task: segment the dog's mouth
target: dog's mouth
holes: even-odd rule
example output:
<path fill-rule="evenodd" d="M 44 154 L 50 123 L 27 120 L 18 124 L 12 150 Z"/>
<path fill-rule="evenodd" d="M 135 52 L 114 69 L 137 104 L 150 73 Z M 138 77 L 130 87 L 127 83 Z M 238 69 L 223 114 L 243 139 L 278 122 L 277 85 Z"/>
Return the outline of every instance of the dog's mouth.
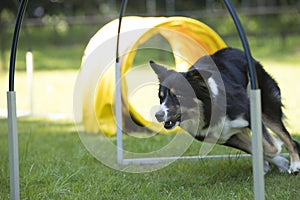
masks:
<path fill-rule="evenodd" d="M 166 112 L 163 110 L 158 111 L 155 115 L 156 118 L 158 122 L 163 123 L 165 129 L 169 129 L 169 130 L 174 128 L 179 125 L 180 125 L 181 119 L 181 114 L 176 111 L 173 111 L 169 109 L 168 112 Z"/>
<path fill-rule="evenodd" d="M 178 121 L 165 121 L 164 124 L 164 128 L 170 130 L 174 128 L 180 124 L 180 122 Z"/>

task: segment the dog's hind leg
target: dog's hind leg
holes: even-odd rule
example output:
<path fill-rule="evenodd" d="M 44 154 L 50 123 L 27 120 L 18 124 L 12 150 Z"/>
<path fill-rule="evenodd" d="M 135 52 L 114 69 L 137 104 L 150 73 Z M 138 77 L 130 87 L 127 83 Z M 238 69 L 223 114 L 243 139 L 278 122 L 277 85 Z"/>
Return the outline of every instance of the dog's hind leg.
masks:
<path fill-rule="evenodd" d="M 288 171 L 289 161 L 285 158 L 280 155 L 281 151 L 282 142 L 273 137 L 268 131 L 264 125 L 265 124 L 262 124 L 263 138 L 263 145 L 264 155 L 264 159 L 268 161 L 276 166 L 280 172 L 286 172 Z"/>
<path fill-rule="evenodd" d="M 247 153 L 252 154 L 252 148 L 251 143 L 252 143 L 250 135 L 250 130 L 246 128 L 241 132 L 239 133 L 234 135 L 228 140 L 223 145 L 235 148 L 243 151 Z M 264 161 L 264 172 L 265 174 L 269 172 L 271 169 L 269 162 L 274 163 L 275 160 L 273 160 L 268 156 L 264 155 L 265 160 Z M 286 159 L 287 164 L 288 166 L 288 162 Z M 287 171 L 287 166 L 286 169 Z"/>
<path fill-rule="evenodd" d="M 288 160 L 281 156 L 279 154 L 281 150 L 281 143 L 268 132 L 264 125 L 262 125 L 263 131 L 263 138 L 264 160 L 264 170 L 265 174 L 271 170 L 271 168 L 269 164 L 269 162 L 273 164 L 278 168 L 280 172 L 284 172 L 288 171 L 288 167 L 289 163 Z M 249 131 L 249 129 L 244 129 L 242 132 L 234 135 L 224 144 L 223 145 L 232 147 L 243 151 L 247 153 L 252 154 L 252 148 L 251 143 L 252 143 Z"/>
<path fill-rule="evenodd" d="M 290 155 L 290 164 L 289 173 L 297 174 L 300 170 L 300 160 L 299 156 L 300 152 L 300 144 L 294 141 L 285 127 L 282 121 L 283 115 L 282 109 L 281 94 L 280 89 L 277 84 L 275 80 L 263 70 L 261 66 L 257 65 L 258 73 L 258 79 L 261 90 L 262 98 L 262 119 L 265 125 L 269 128 L 275 133 L 276 133 L 287 149 Z"/>
<path fill-rule="evenodd" d="M 279 137 L 284 144 L 290 155 L 290 164 L 289 173 L 297 174 L 300 170 L 300 159 L 299 155 L 300 151 L 300 147 L 299 143 L 292 139 L 292 138 L 281 120 L 280 121 L 276 120 L 271 120 L 266 116 L 263 115 L 263 120 L 268 127 L 279 136 Z"/>
<path fill-rule="evenodd" d="M 251 139 L 249 132 L 249 129 L 244 129 L 243 131 L 232 136 L 226 141 L 223 145 L 235 148 L 243 151 L 247 153 L 252 154 Z"/>

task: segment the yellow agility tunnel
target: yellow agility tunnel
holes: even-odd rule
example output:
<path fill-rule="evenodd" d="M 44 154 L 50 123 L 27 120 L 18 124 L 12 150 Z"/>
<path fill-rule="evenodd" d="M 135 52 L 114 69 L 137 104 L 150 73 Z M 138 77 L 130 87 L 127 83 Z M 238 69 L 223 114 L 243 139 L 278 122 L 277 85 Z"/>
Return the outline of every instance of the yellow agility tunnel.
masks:
<path fill-rule="evenodd" d="M 180 71 L 184 71 L 202 56 L 213 53 L 226 46 L 224 42 L 216 32 L 202 22 L 186 17 L 124 17 L 122 20 L 119 47 L 121 74 L 122 100 L 122 113 L 125 118 L 133 118 L 135 122 L 154 131 L 163 131 L 162 125 L 145 119 L 141 114 L 137 112 L 135 107 L 128 102 L 126 79 L 122 78 L 131 67 L 139 46 L 146 42 L 155 35 L 160 34 L 169 44 L 173 53 L 176 70 Z M 107 135 L 116 135 L 116 123 L 114 111 L 115 95 L 115 67 L 117 36 L 118 20 L 114 20 L 101 28 L 91 39 L 86 47 L 82 61 L 81 70 L 78 76 L 75 88 L 74 99 L 75 121 L 81 123 L 83 131 L 90 133 L 103 133 Z M 145 58 L 145 62 L 151 61 L 151 57 Z"/>

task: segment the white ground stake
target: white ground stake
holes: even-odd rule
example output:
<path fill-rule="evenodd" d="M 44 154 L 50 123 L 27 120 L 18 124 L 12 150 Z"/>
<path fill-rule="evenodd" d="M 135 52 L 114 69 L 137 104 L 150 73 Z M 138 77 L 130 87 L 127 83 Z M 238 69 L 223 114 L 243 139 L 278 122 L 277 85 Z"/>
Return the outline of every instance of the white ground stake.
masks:
<path fill-rule="evenodd" d="M 18 131 L 17 126 L 16 105 L 16 93 L 13 91 L 9 91 L 7 93 L 8 122 L 8 129 L 9 151 L 9 158 L 10 180 L 10 199 L 15 200 L 19 200 L 20 198 L 19 177 L 19 170 L 18 149 Z"/>
<path fill-rule="evenodd" d="M 27 51 L 26 56 L 26 68 L 27 76 L 28 94 L 28 99 L 30 111 L 29 110 L 29 115 L 33 115 L 33 83 L 33 55 L 31 51 Z"/>
<path fill-rule="evenodd" d="M 258 200 L 263 200 L 265 199 L 264 176 L 263 153 L 262 138 L 262 130 L 261 109 L 261 92 L 258 88 L 257 90 L 251 90 L 250 93 L 250 99 L 251 119 L 252 141 L 252 152 L 253 156 L 252 157 L 253 173 L 254 187 L 254 191 L 255 199 Z"/>
<path fill-rule="evenodd" d="M 116 89 L 115 105 L 116 119 L 116 126 L 117 144 L 117 160 L 119 164 L 123 164 L 123 152 L 122 129 L 123 120 L 122 117 L 122 103 L 121 90 L 120 71 L 120 66 L 119 61 L 116 61 L 116 67 L 115 65 L 116 75 L 115 73 L 116 79 L 116 83 L 115 81 L 116 87 L 115 85 Z"/>

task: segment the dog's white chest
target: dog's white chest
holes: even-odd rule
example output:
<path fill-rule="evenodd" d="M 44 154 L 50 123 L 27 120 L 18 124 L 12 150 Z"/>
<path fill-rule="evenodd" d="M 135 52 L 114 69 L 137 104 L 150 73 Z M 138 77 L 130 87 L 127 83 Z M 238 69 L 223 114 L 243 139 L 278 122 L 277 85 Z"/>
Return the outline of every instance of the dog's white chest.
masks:
<path fill-rule="evenodd" d="M 244 119 L 241 117 L 231 120 L 227 117 L 226 117 L 217 124 L 217 125 L 209 127 L 210 128 L 200 130 L 200 131 L 196 134 L 205 138 L 204 141 L 207 142 L 214 143 L 223 144 L 227 141 L 234 135 L 241 132 L 248 127 L 249 123 Z"/>

